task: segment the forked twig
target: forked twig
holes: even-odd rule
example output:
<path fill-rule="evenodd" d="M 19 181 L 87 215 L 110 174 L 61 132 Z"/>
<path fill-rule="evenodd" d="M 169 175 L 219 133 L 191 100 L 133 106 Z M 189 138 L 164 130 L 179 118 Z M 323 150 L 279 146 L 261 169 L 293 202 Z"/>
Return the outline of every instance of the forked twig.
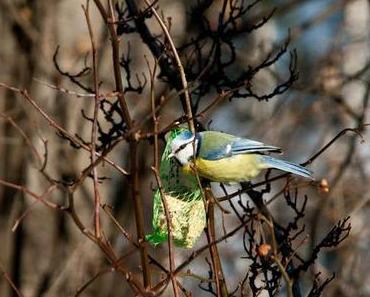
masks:
<path fill-rule="evenodd" d="M 195 134 L 195 129 L 192 111 L 191 101 L 188 89 L 188 85 L 184 69 L 183 67 L 175 45 L 171 36 L 164 22 L 150 2 L 147 0 L 145 0 L 146 4 L 149 6 L 151 11 L 157 20 L 163 31 L 171 47 L 180 75 L 183 87 L 185 97 L 187 121 L 188 121 L 189 128 L 193 134 L 194 132 Z"/>
<path fill-rule="evenodd" d="M 92 55 L 93 73 L 92 73 L 94 85 L 94 94 L 95 94 L 93 119 L 91 131 L 91 151 L 90 153 L 91 163 L 95 163 L 96 159 L 96 144 L 97 136 L 98 116 L 100 103 L 99 94 L 98 70 L 97 55 L 93 30 L 91 24 L 89 13 L 89 0 L 87 0 L 86 7 L 82 6 L 85 16 L 90 38 L 91 44 Z M 97 165 L 92 168 L 93 181 L 94 197 L 94 223 L 95 235 L 97 238 L 101 238 L 100 207 L 101 203 L 101 199 L 98 186 L 98 182 Z"/>

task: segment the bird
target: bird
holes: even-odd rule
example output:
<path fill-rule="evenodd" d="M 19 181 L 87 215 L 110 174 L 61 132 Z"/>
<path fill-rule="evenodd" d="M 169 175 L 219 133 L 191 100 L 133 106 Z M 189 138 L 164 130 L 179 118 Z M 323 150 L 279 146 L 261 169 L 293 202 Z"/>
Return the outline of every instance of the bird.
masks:
<path fill-rule="evenodd" d="M 206 131 L 193 133 L 189 130 L 182 130 L 172 141 L 170 151 L 168 158 L 174 158 L 186 174 L 198 175 L 212 182 L 231 183 L 240 183 L 249 182 L 259 175 L 264 169 L 277 169 L 311 179 L 314 179 L 311 171 L 300 165 L 284 160 L 271 157 L 269 153 L 281 153 L 282 151 L 279 147 L 268 145 L 258 141 L 248 139 L 217 131 Z"/>

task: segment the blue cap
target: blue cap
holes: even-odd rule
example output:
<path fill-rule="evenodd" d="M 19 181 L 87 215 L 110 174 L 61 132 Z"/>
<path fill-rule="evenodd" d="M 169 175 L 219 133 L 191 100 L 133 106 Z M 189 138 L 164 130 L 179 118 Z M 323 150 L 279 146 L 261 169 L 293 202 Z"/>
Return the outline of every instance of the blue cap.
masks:
<path fill-rule="evenodd" d="M 192 132 L 188 130 L 184 130 L 186 131 L 182 131 L 177 137 L 182 140 L 186 140 L 192 138 L 193 136 Z"/>

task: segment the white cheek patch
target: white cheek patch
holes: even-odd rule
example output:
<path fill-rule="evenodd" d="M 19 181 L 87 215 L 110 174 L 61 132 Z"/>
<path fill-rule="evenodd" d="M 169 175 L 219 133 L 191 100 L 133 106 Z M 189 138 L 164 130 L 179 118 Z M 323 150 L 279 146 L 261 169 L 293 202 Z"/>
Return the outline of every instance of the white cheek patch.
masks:
<path fill-rule="evenodd" d="M 184 165 L 184 164 L 188 163 L 193 155 L 193 147 L 192 142 L 191 142 L 187 145 L 181 150 L 177 153 L 177 159 L 178 159 L 180 163 Z"/>
<path fill-rule="evenodd" d="M 171 154 L 172 152 L 172 154 L 177 160 L 181 165 L 185 165 L 189 163 L 191 159 L 195 154 L 197 150 L 198 141 L 194 136 L 190 138 L 185 140 L 183 139 L 175 139 L 172 144 Z"/>

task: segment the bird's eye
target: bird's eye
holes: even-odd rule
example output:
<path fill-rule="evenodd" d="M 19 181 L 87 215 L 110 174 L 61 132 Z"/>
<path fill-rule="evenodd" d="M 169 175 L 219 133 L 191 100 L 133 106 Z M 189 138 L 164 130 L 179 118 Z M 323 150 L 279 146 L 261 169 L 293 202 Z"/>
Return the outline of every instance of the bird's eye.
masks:
<path fill-rule="evenodd" d="M 177 153 L 182 150 L 188 145 L 186 144 L 182 144 L 182 146 L 181 144 L 175 152 L 176 153 Z"/>

